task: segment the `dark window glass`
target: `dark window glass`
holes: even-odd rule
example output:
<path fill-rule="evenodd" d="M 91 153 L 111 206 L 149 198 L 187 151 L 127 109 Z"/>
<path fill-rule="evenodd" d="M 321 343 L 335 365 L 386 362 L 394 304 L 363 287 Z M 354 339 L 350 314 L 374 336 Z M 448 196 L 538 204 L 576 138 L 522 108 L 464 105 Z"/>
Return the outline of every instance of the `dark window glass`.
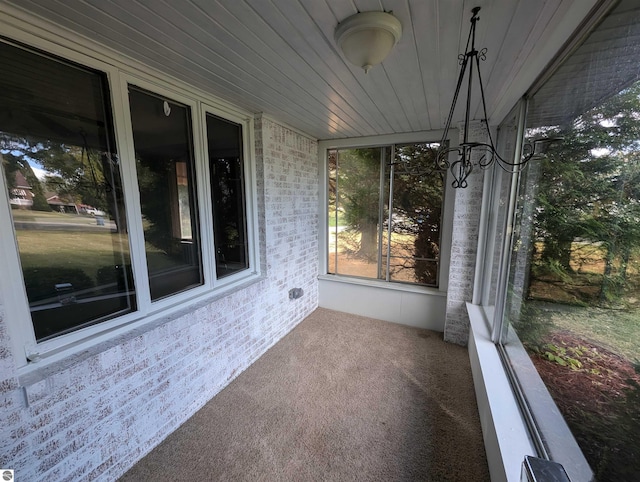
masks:
<path fill-rule="evenodd" d="M 155 300 L 203 284 L 195 190 L 195 172 L 191 131 L 191 115 L 189 107 L 135 87 L 129 86 L 129 96 L 137 169 L 151 299 Z"/>
<path fill-rule="evenodd" d="M 36 338 L 41 341 L 135 310 L 136 306 L 129 257 L 129 244 L 120 175 L 114 140 L 107 81 L 104 74 L 80 66 L 8 44 L 0 43 L 0 61 L 3 73 L 0 77 L 0 156 L 8 188 L 14 228 L 19 248 L 20 260 Z"/>
<path fill-rule="evenodd" d="M 242 129 L 240 125 L 221 119 L 212 115 L 207 115 L 207 133 L 214 229 L 214 237 L 216 252 L 216 276 L 220 278 L 248 268 L 246 214 L 244 184 L 244 165 L 242 147 Z"/>

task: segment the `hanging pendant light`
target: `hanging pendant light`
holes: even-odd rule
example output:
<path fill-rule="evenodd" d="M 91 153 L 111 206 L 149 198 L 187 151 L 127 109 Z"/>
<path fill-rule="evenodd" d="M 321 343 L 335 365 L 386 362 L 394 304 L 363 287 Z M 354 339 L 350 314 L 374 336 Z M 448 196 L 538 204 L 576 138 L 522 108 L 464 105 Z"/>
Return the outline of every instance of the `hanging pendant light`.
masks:
<path fill-rule="evenodd" d="M 504 159 L 497 153 L 488 123 L 484 90 L 480 69 L 480 60 L 486 60 L 487 49 L 476 50 L 475 41 L 476 25 L 479 19 L 478 14 L 480 7 L 474 7 L 472 11 L 471 26 L 464 54 L 458 56 L 461 67 L 455 92 L 436 159 L 435 169 L 443 172 L 450 171 L 453 177 L 452 186 L 456 188 L 466 188 L 468 184 L 468 178 L 474 167 L 477 166 L 482 169 L 487 169 L 495 162 L 504 170 L 511 173 L 517 172 L 525 166 L 528 161 L 538 154 L 535 148 L 537 143 L 532 144 L 520 161 L 510 162 Z M 482 122 L 486 130 L 487 142 L 475 142 L 469 140 L 469 126 L 471 114 L 471 103 L 474 71 L 476 74 L 480 92 L 483 118 Z M 455 109 L 467 70 L 468 76 L 466 106 L 462 136 L 462 142 L 456 147 L 448 147 L 447 141 Z M 457 154 L 457 160 L 449 164 L 448 156 L 453 151 Z"/>

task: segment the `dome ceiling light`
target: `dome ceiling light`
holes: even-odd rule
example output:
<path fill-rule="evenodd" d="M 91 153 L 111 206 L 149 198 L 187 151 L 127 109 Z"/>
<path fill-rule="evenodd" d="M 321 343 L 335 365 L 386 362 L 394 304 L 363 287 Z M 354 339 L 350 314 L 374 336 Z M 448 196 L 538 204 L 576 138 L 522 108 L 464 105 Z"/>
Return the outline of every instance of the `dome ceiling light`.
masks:
<path fill-rule="evenodd" d="M 364 69 L 366 73 L 374 66 L 382 62 L 401 38 L 402 28 L 400 21 L 390 13 L 374 11 L 357 13 L 345 19 L 336 26 L 335 39 L 337 44 L 349 62 Z"/>

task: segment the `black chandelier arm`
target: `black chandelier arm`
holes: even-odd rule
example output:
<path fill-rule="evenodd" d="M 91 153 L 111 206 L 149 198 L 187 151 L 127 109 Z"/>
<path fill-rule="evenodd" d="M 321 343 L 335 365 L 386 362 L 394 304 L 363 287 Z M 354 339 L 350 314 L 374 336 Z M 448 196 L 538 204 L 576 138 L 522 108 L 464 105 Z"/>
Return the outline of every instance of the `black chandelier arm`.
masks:
<path fill-rule="evenodd" d="M 439 150 L 436 157 L 436 167 L 438 170 L 445 171 L 449 169 L 450 165 L 448 158 L 451 152 L 455 152 L 459 155 L 463 154 L 462 153 L 461 146 L 455 146 Z"/>
<path fill-rule="evenodd" d="M 534 157 L 533 152 L 527 155 L 523 155 L 520 161 L 514 162 L 510 162 L 501 157 L 493 145 L 488 143 L 477 142 L 467 143 L 469 153 L 475 150 L 485 152 L 477 162 L 478 166 L 482 169 L 487 169 L 495 162 L 506 172 L 515 173 L 531 159 Z"/>
<path fill-rule="evenodd" d="M 543 156 L 546 148 L 541 152 L 537 152 L 537 146 L 548 146 L 554 143 L 560 142 L 564 140 L 564 136 L 556 136 L 554 137 L 550 137 L 535 139 L 524 144 L 522 150 L 522 155 L 523 159 L 521 162 L 521 164 L 525 163 L 534 158 Z"/>

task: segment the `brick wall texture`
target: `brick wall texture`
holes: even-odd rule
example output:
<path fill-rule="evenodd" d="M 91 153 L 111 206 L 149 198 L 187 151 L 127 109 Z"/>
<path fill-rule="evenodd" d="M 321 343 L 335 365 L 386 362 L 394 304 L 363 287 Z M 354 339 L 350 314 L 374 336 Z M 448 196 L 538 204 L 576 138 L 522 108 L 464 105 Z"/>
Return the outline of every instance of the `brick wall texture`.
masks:
<path fill-rule="evenodd" d="M 455 189 L 455 198 L 451 252 L 444 337 L 446 341 L 462 345 L 467 345 L 469 331 L 469 319 L 465 303 L 472 301 L 474 280 L 476 265 L 476 259 L 482 201 L 484 171 L 475 165 L 473 170 L 468 178 L 468 187 L 463 189 Z M 468 141 L 487 142 L 486 128 L 481 121 L 472 121 L 469 126 Z M 478 153 L 472 153 L 472 161 L 478 163 Z M 463 129 L 460 125 L 460 142 L 462 142 Z"/>
<path fill-rule="evenodd" d="M 195 412 L 318 306 L 318 164 L 316 142 L 267 118 L 257 117 L 255 134 L 261 248 L 264 279 L 215 301 L 190 307 L 155 328 L 124 338 L 121 342 L 26 387 L 19 386 L 6 328 L 7 321 L 0 303 L 0 467 L 15 469 L 18 481 L 114 480 Z M 289 300 L 288 291 L 294 287 L 301 287 L 305 294 L 297 300 Z"/>

